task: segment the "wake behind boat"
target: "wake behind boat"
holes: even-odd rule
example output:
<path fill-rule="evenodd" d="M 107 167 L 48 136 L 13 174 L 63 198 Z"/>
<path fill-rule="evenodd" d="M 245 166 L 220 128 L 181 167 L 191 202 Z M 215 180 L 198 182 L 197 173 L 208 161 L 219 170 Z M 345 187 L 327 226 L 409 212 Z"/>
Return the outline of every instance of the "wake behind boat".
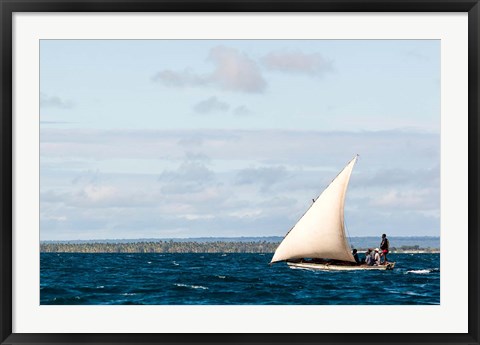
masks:
<path fill-rule="evenodd" d="M 346 193 L 351 174 L 358 157 L 357 154 L 313 203 L 300 219 L 286 235 L 274 253 L 271 263 L 286 261 L 290 268 L 329 270 L 390 270 L 394 268 L 396 262 L 389 262 L 385 264 L 371 266 L 364 264 L 357 264 L 350 250 L 350 244 L 345 234 L 344 215 L 344 206 Z"/>

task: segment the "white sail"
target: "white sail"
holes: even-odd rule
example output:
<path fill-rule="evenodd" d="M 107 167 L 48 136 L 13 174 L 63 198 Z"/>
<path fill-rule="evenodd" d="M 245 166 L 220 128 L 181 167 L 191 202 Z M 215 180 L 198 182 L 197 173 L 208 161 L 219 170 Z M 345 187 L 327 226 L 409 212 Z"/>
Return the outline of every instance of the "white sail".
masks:
<path fill-rule="evenodd" d="M 284 260 L 306 258 L 324 258 L 355 262 L 350 250 L 349 244 L 345 235 L 344 218 L 344 205 L 347 188 L 349 182 L 353 167 L 357 160 L 358 154 L 340 173 L 330 184 L 284 238 L 275 252 L 271 262 L 283 261 Z"/>

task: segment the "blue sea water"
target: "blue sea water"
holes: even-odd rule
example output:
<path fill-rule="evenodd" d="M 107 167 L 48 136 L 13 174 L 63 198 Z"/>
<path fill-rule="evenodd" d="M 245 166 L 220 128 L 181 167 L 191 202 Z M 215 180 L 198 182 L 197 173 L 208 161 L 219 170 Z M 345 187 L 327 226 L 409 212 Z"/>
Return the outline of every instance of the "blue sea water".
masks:
<path fill-rule="evenodd" d="M 394 271 L 369 271 L 331 272 L 290 269 L 284 262 L 268 266 L 272 254 L 91 254 L 69 253 L 41 253 L 40 282 L 40 304 L 45 305 L 101 305 L 105 304 L 182 305 L 327 305 L 412 305 L 440 303 L 440 254 L 389 254 L 389 261 L 397 261 Z"/>

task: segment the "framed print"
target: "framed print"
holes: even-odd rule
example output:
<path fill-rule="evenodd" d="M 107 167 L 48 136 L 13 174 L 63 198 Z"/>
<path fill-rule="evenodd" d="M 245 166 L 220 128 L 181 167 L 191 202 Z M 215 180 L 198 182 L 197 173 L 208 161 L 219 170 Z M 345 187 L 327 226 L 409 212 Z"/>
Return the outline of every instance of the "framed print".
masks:
<path fill-rule="evenodd" d="M 386 2 L 343 1 L 227 3 L 207 2 L 37 2 L 2 1 L 1 78 L 2 82 L 1 277 L 1 344 L 38 343 L 365 343 L 369 342 L 478 344 L 478 176 L 478 1 Z"/>

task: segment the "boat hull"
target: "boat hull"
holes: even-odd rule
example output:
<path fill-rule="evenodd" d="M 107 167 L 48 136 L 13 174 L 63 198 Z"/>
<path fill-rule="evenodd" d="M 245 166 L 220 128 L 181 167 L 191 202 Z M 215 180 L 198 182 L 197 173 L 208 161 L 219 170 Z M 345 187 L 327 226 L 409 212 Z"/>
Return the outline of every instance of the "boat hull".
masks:
<path fill-rule="evenodd" d="M 312 270 L 335 271 L 346 271 L 369 270 L 393 270 L 394 266 L 395 266 L 395 262 L 390 262 L 385 265 L 374 266 L 360 265 L 343 265 L 324 263 L 319 263 L 297 262 L 299 263 L 291 262 L 287 262 L 288 266 L 292 268 L 301 269 Z"/>

